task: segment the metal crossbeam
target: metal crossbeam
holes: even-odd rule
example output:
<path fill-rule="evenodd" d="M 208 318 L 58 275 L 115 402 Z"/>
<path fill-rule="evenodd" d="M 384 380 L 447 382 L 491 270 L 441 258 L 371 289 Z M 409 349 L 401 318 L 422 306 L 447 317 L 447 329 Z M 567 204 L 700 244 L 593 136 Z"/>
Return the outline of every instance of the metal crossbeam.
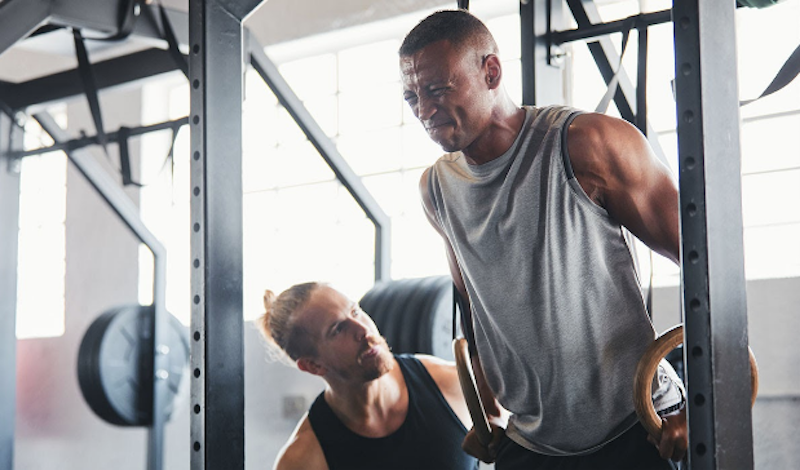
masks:
<path fill-rule="evenodd" d="M 593 38 L 623 31 L 629 18 L 634 19 L 634 28 L 641 28 L 664 23 L 671 22 L 672 10 L 664 10 L 662 11 L 640 14 L 632 17 L 605 23 L 586 25 L 586 24 L 576 29 L 553 32 L 551 37 L 554 44 L 563 44 L 569 42 Z"/>
<path fill-rule="evenodd" d="M 0 83 L 0 99 L 13 109 L 21 109 L 56 102 L 83 95 L 84 90 L 78 70 L 75 69 L 15 84 L 6 82 Z M 176 70 L 177 66 L 167 51 L 154 48 L 94 63 L 92 67 L 98 90 L 105 89 Z"/>
<path fill-rule="evenodd" d="M 8 155 L 12 158 L 23 158 L 28 156 L 39 155 L 55 151 L 74 151 L 92 145 L 100 145 L 97 136 L 90 136 L 58 142 L 52 145 L 29 150 L 13 152 Z M 175 131 L 188 123 L 188 118 L 185 117 L 146 126 L 135 127 L 127 129 L 126 137 L 131 137 L 143 135 L 152 132 L 171 129 Z M 120 139 L 120 132 L 117 131 L 107 134 L 107 140 L 109 143 L 118 142 Z"/>

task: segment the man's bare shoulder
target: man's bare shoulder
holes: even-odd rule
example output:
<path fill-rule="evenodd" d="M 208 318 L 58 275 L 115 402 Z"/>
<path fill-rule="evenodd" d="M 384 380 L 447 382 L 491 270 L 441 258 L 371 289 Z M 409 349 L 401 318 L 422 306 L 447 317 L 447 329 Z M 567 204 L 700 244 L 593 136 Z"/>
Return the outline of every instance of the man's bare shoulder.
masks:
<path fill-rule="evenodd" d="M 418 359 L 430 371 L 431 368 L 439 370 L 442 369 L 447 370 L 452 369 L 452 371 L 455 371 L 455 363 L 439 357 L 426 354 L 415 354 L 414 357 Z"/>
<path fill-rule="evenodd" d="M 436 217 L 434 207 L 429 189 L 429 183 L 431 168 L 430 166 L 423 173 L 420 179 L 419 186 L 420 198 L 425 215 L 429 222 L 440 235 L 444 236 Z"/>
<path fill-rule="evenodd" d="M 448 361 L 438 357 L 421 354 L 414 355 L 424 366 L 444 395 L 453 394 L 457 396 L 461 393 L 456 367 L 454 362 Z"/>
<path fill-rule="evenodd" d="M 645 156 L 649 154 L 649 147 L 643 135 L 632 125 L 624 120 L 596 113 L 585 113 L 576 117 L 569 127 L 567 135 L 568 156 L 574 173 L 586 194 L 600 206 L 605 207 L 605 200 L 608 193 L 618 187 L 624 187 L 630 183 L 629 179 L 641 174 L 643 165 L 647 163 Z"/>
<path fill-rule="evenodd" d="M 414 356 L 421 362 L 435 382 L 450 407 L 462 422 L 467 430 L 472 427 L 472 421 L 464 399 L 464 395 L 461 388 L 455 363 L 430 355 L 418 354 Z"/>
<path fill-rule="evenodd" d="M 328 470 L 327 463 L 317 437 L 314 433 L 306 414 L 301 420 L 294 432 L 287 442 L 281 450 L 277 458 L 274 466 L 274 470 Z"/>
<path fill-rule="evenodd" d="M 580 167 L 586 165 L 593 166 L 609 162 L 609 158 L 623 156 L 630 153 L 630 149 L 638 151 L 646 140 L 636 128 L 625 120 L 597 113 L 586 113 L 578 115 L 569 126 L 567 137 L 569 155 L 573 165 Z"/>
<path fill-rule="evenodd" d="M 432 168 L 428 166 L 423 172 L 420 177 L 419 186 L 420 193 L 422 194 L 423 198 L 427 197 L 429 192 L 428 187 L 430 175 Z"/>

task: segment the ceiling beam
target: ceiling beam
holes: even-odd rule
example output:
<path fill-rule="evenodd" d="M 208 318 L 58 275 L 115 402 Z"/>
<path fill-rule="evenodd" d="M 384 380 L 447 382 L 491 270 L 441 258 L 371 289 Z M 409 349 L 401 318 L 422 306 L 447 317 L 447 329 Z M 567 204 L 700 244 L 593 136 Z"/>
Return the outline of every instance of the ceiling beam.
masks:
<path fill-rule="evenodd" d="M 84 94 L 84 88 L 78 71 L 74 69 L 16 84 L 5 82 L 0 82 L 0 100 L 14 110 L 23 109 L 30 106 L 59 101 Z M 93 64 L 93 70 L 98 90 L 108 88 L 172 71 L 178 68 L 168 51 L 153 48 Z"/>

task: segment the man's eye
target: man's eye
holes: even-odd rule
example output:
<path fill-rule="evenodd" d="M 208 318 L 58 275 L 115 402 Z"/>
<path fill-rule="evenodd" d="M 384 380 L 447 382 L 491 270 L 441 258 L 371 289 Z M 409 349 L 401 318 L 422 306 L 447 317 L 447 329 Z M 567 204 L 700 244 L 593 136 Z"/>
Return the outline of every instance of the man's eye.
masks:
<path fill-rule="evenodd" d="M 413 104 L 416 103 L 417 99 L 417 97 L 415 96 L 407 96 L 403 99 L 409 104 Z"/>
<path fill-rule="evenodd" d="M 435 88 L 430 91 L 431 96 L 440 96 L 444 95 L 448 88 L 444 87 L 440 87 L 442 88 Z"/>

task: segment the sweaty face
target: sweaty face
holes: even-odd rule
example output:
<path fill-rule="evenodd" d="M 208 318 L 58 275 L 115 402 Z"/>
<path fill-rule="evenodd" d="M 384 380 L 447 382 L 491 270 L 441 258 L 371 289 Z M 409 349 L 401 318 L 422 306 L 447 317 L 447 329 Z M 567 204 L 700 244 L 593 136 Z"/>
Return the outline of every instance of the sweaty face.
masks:
<path fill-rule="evenodd" d="M 404 98 L 425 128 L 430 138 L 448 152 L 463 150 L 475 142 L 487 128 L 491 115 L 491 108 L 489 92 L 483 67 L 480 58 L 468 49 L 464 52 L 458 51 L 447 39 L 429 45 L 412 55 L 400 57 L 400 66 L 404 92 Z"/>
<path fill-rule="evenodd" d="M 372 319 L 355 303 L 334 289 L 323 285 L 313 292 L 295 321 L 312 335 L 317 346 L 317 357 L 313 360 L 326 369 L 330 378 L 347 381 L 372 381 L 392 369 L 393 357 L 385 340 L 380 334 Z"/>

